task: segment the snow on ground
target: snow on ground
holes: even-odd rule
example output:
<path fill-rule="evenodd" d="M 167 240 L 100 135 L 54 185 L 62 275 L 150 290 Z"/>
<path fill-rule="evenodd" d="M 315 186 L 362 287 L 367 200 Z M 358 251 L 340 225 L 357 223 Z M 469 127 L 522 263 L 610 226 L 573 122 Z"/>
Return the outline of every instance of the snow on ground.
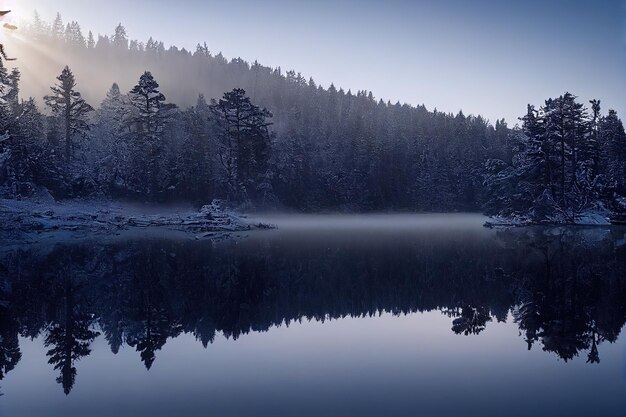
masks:
<path fill-rule="evenodd" d="M 536 225 L 566 225 L 589 226 L 604 226 L 611 225 L 609 218 L 609 212 L 605 210 L 590 210 L 576 215 L 575 220 L 572 222 L 562 217 L 554 216 L 547 218 L 545 222 L 538 223 L 527 217 L 517 217 L 493 216 L 483 225 L 486 227 L 516 227 Z"/>
<path fill-rule="evenodd" d="M 232 232 L 248 231 L 254 229 L 272 227 L 264 224 L 253 224 L 245 220 L 244 216 L 238 215 L 226 209 L 216 200 L 197 211 L 190 208 L 144 206 L 105 201 L 75 201 L 57 202 L 50 198 L 43 198 L 20 200 L 0 199 L 0 244 L 26 243 L 50 239 L 64 240 L 85 237 L 130 234 L 140 231 L 145 235 L 155 231 L 176 233 L 193 238 L 205 238 Z"/>
<path fill-rule="evenodd" d="M 607 213 L 594 211 L 590 211 L 581 214 L 580 216 L 577 216 L 575 224 L 580 225 L 609 225 L 610 223 Z"/>

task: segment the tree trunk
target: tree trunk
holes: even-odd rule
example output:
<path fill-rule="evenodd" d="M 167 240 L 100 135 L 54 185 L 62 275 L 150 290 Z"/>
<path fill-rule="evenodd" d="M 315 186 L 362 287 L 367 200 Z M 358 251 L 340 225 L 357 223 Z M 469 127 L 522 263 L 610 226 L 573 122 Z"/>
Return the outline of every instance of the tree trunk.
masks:
<path fill-rule="evenodd" d="M 72 150 L 71 135 L 71 98 L 69 95 L 66 97 L 65 112 L 65 135 L 66 159 L 69 163 L 71 159 Z"/>

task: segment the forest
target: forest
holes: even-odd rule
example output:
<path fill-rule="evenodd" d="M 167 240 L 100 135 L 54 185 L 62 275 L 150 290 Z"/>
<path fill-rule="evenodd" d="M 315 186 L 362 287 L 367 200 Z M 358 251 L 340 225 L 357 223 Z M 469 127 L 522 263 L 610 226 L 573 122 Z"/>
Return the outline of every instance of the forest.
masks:
<path fill-rule="evenodd" d="M 423 211 L 432 212 L 477 211 L 530 222 L 575 223 L 591 211 L 617 216 L 626 212 L 626 138 L 622 122 L 615 111 L 604 112 L 598 99 L 586 105 L 568 92 L 537 107 L 531 105 L 514 128 L 501 119 L 493 123 L 480 116 L 447 113 L 375 98 L 371 91 L 346 91 L 331 84 L 327 89 L 297 73 L 212 53 L 204 42 L 191 52 L 150 38 L 146 43 L 128 38 L 125 26 L 118 25 L 111 36 L 84 34 L 77 22 L 64 23 L 60 14 L 49 24 L 36 14 L 22 36 L 32 41 L 14 40 L 15 53 L 42 64 L 51 55 L 63 61 L 57 64 L 45 90 L 20 85 L 20 70 L 0 66 L 0 195 L 4 198 L 26 198 L 42 187 L 57 199 L 106 198 L 156 203 L 183 202 L 202 204 L 219 197 L 234 206 L 251 209 L 268 208 L 307 211 Z M 41 96 L 22 99 L 19 91 L 22 87 Z M 97 97 L 105 82 L 108 89 L 105 97 Z"/>

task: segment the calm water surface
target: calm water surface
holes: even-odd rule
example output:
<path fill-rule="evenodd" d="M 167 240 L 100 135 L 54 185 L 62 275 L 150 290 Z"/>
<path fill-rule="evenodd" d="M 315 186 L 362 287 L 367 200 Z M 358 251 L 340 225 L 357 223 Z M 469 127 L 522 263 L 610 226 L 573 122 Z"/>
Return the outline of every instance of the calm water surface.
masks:
<path fill-rule="evenodd" d="M 522 228 L 510 230 L 485 230 L 482 216 L 451 214 L 344 216 L 316 215 L 262 216 L 262 220 L 279 225 L 278 230 L 251 232 L 245 237 L 217 242 L 184 240 L 168 237 L 6 247 L 0 250 L 0 406 L 0 417 L 60 416 L 470 416 L 626 416 L 626 342 L 621 334 L 626 320 L 626 228 Z"/>

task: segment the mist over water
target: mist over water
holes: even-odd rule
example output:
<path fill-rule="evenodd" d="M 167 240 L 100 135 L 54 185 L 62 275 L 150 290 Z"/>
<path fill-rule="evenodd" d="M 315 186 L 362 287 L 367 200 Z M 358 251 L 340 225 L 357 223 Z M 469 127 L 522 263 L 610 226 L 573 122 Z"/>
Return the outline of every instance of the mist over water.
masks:
<path fill-rule="evenodd" d="M 416 213 L 396 214 L 377 213 L 379 214 L 264 214 L 252 216 L 266 222 L 278 225 L 281 232 L 305 231 L 325 231 L 332 230 L 344 232 L 362 232 L 381 231 L 409 233 L 427 233 L 433 230 L 437 230 L 446 233 L 452 231 L 457 232 L 482 230 L 476 226 L 481 226 L 488 218 L 482 215 L 474 213 L 444 214 L 439 213 L 415 214 Z"/>
<path fill-rule="evenodd" d="M 470 213 L 454 214 L 416 214 L 268 214 L 251 216 L 250 220 L 279 226 L 277 229 L 254 235 L 253 239 L 271 239 L 278 238 L 285 241 L 301 241 L 300 244 L 314 243 L 322 245 L 330 243 L 340 243 L 375 248 L 385 246 L 395 246 L 408 243 L 433 244 L 447 244 L 451 238 L 455 241 L 489 237 L 491 230 L 481 227 L 488 218 L 482 215 Z"/>

